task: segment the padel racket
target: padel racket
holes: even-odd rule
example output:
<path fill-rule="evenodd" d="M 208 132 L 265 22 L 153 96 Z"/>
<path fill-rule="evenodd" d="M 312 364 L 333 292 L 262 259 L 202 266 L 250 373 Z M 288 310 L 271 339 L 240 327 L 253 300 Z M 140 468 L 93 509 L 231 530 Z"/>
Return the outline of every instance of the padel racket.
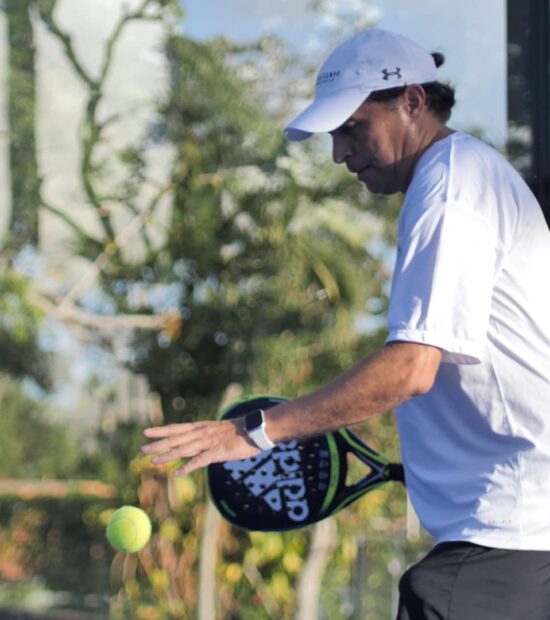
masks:
<path fill-rule="evenodd" d="M 305 439 L 278 443 L 273 449 L 263 451 L 253 458 L 212 464 L 207 467 L 207 479 L 211 498 L 223 517 L 233 524 L 249 530 L 278 531 L 297 529 L 319 521 L 339 511 L 368 492 L 388 481 L 404 481 L 402 464 L 391 463 L 367 445 L 346 427 L 336 431 Z M 233 404 L 222 415 L 223 419 L 239 417 L 257 409 L 267 409 L 281 403 L 286 399 L 267 396 L 261 396 Z M 350 485 L 346 484 L 349 454 L 353 454 L 368 467 L 369 471 L 364 477 Z"/>

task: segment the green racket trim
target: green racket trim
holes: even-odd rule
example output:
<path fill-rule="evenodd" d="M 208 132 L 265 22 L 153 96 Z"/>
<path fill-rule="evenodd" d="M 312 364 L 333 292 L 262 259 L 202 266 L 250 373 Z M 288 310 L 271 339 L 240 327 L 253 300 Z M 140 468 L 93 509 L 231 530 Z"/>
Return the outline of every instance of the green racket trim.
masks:
<path fill-rule="evenodd" d="M 226 512 L 228 514 L 235 518 L 237 515 L 237 513 L 235 512 L 230 508 L 225 500 L 222 500 L 218 503 L 220 503 L 220 505 Z"/>
<path fill-rule="evenodd" d="M 277 395 L 261 393 L 255 393 L 249 394 L 247 393 L 236 399 L 229 404 L 225 409 L 228 409 L 234 406 L 250 401 L 261 399 L 270 399 L 284 401 L 289 401 L 288 397 L 285 397 Z"/>
<path fill-rule="evenodd" d="M 357 451 L 379 464 L 383 466 L 388 466 L 391 462 L 384 457 L 370 450 L 360 442 L 356 441 L 347 428 L 340 428 L 337 432 L 343 437 L 345 441 Z M 357 499 L 364 494 L 376 489 L 384 484 L 387 480 L 380 480 L 380 481 L 366 488 L 360 488 L 352 495 L 347 497 L 330 511 L 330 515 L 338 512 Z"/>
<path fill-rule="evenodd" d="M 326 437 L 330 453 L 331 471 L 327 494 L 326 495 L 320 510 L 322 516 L 335 497 L 340 471 L 338 454 L 338 450 L 334 436 L 329 432 Z"/>
<path fill-rule="evenodd" d="M 389 465 L 391 462 L 384 457 L 378 454 L 373 452 L 360 443 L 354 440 L 346 428 L 342 428 L 338 431 L 344 438 L 344 439 L 358 451 L 364 454 L 371 459 L 383 465 Z"/>
<path fill-rule="evenodd" d="M 240 397 L 230 402 L 223 410 L 218 413 L 217 419 L 223 419 L 224 414 L 230 409 L 239 405 L 247 402 L 252 400 L 263 399 L 270 399 L 277 400 L 281 401 L 280 405 L 283 402 L 288 401 L 288 398 L 280 396 L 276 396 L 269 394 L 263 394 L 259 393 L 257 394 L 247 394 Z"/>

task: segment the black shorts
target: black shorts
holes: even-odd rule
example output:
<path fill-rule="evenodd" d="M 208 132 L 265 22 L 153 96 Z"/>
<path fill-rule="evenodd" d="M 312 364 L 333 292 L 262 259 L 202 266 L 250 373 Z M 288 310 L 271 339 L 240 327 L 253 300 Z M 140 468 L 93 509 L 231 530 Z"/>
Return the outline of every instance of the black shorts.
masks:
<path fill-rule="evenodd" d="M 521 551 L 490 548 L 464 542 L 440 543 L 421 561 L 406 571 L 400 580 L 399 589 L 400 596 L 397 620 L 550 620 L 550 551 Z"/>

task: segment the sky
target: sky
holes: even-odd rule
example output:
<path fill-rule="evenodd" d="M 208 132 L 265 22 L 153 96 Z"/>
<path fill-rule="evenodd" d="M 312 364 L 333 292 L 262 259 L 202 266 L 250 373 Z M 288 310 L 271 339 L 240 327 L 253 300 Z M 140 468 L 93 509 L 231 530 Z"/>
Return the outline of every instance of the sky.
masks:
<path fill-rule="evenodd" d="M 504 0 L 463 0 L 459 2 L 446 0 L 324 0 L 337 16 L 331 19 L 311 9 L 312 0 L 181 0 L 185 10 L 184 30 L 187 35 L 201 39 L 222 35 L 235 40 L 251 40 L 262 34 L 276 34 L 287 40 L 289 44 L 319 65 L 335 45 L 352 34 L 352 24 L 346 24 L 343 16 L 354 14 L 373 21 L 378 27 L 397 32 L 414 40 L 430 51 L 443 52 L 446 58 L 445 64 L 439 71 L 442 80 L 451 82 L 457 88 L 457 103 L 450 125 L 458 129 L 482 128 L 485 138 L 499 146 L 504 144 L 506 136 L 506 20 Z"/>

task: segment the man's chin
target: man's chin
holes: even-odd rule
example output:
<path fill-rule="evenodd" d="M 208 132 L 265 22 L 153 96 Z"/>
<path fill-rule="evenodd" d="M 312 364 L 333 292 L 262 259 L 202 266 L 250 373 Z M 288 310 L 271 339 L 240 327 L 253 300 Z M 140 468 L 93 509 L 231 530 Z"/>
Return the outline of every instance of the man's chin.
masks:
<path fill-rule="evenodd" d="M 388 191 L 387 184 L 384 179 L 380 177 L 372 167 L 368 167 L 357 174 L 358 180 L 363 183 L 370 193 L 382 195 L 389 195 L 396 192 Z"/>
<path fill-rule="evenodd" d="M 362 180 L 363 185 L 365 186 L 370 193 L 378 195 L 388 196 L 399 192 L 398 188 L 392 190 L 386 186 L 380 183 L 377 183 L 371 180 Z"/>

